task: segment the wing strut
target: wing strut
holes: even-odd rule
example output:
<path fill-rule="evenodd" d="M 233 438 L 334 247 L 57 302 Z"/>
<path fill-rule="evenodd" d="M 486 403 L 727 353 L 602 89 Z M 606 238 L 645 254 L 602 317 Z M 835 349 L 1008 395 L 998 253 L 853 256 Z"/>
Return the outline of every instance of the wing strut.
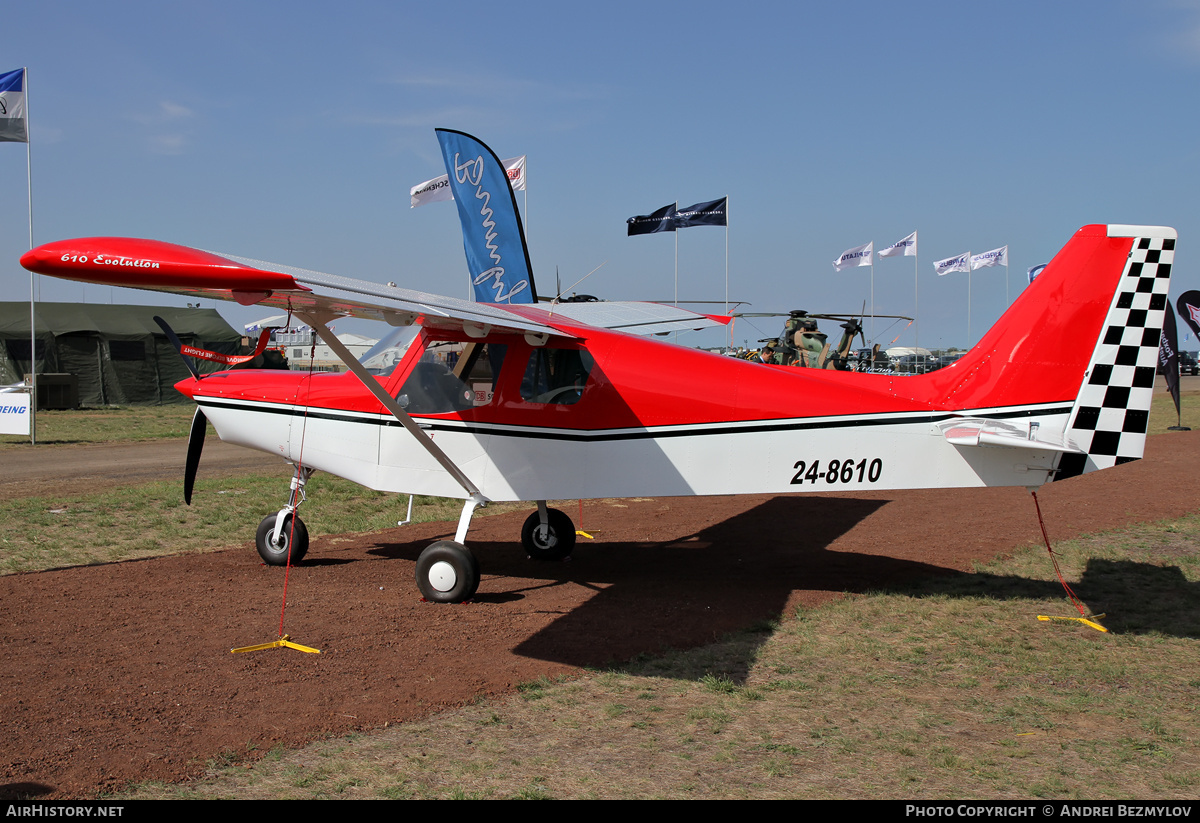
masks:
<path fill-rule="evenodd" d="M 487 500 L 461 469 L 448 457 L 383 388 L 380 384 L 333 334 L 323 322 L 328 316 L 296 312 L 297 316 L 311 326 L 346 366 L 392 415 L 417 441 L 455 480 L 466 492 L 475 506 L 487 504 Z"/>

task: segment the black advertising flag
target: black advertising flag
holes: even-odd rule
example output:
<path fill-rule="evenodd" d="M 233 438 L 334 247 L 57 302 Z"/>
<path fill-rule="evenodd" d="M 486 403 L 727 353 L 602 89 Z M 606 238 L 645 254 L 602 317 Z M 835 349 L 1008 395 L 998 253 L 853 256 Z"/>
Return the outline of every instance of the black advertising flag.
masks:
<path fill-rule="evenodd" d="M 716 200 L 698 203 L 683 209 L 676 211 L 675 224 L 678 229 L 696 226 L 727 226 L 727 197 Z"/>
<path fill-rule="evenodd" d="M 1176 323 L 1174 313 L 1168 302 L 1164 315 L 1158 356 L 1159 366 L 1166 380 L 1168 389 L 1172 395 L 1177 411 L 1177 419 L 1180 414 L 1179 364 L 1178 357 Z"/>
<path fill-rule="evenodd" d="M 676 230 L 675 219 L 677 204 L 670 204 L 659 209 L 648 215 L 635 216 L 627 219 L 627 236 L 631 236 L 664 232 L 672 232 Z"/>

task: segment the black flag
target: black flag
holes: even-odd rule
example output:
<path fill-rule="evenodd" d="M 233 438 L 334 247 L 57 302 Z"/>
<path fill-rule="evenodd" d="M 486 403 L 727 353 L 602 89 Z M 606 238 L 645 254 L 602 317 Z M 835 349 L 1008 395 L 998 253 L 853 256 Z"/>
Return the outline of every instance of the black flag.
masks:
<path fill-rule="evenodd" d="M 717 200 L 698 203 L 677 211 L 675 221 L 677 229 L 696 226 L 727 226 L 727 198 L 722 198 Z"/>
<path fill-rule="evenodd" d="M 670 204 L 659 209 L 648 215 L 635 216 L 627 219 L 627 236 L 664 232 L 672 232 L 676 230 L 675 219 L 677 204 Z"/>
<path fill-rule="evenodd" d="M 1176 324 L 1174 312 L 1168 302 L 1164 316 L 1158 358 L 1160 369 L 1166 378 L 1167 386 L 1173 398 L 1177 411 L 1177 420 L 1180 415 L 1180 402 L 1179 369 Z"/>

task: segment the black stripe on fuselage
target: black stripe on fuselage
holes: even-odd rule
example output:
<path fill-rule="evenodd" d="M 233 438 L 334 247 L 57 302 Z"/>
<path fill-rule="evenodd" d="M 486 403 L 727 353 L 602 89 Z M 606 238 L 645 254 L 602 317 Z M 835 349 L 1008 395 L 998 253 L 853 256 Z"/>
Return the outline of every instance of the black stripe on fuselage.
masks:
<path fill-rule="evenodd" d="M 636 430 L 604 430 L 594 431 L 538 428 L 498 424 L 459 423 L 452 425 L 426 418 L 413 418 L 424 431 L 465 433 L 551 440 L 570 440 L 586 442 L 597 442 L 766 432 L 832 429 L 863 426 L 907 425 L 925 423 L 936 423 L 961 417 L 977 417 L 996 420 L 1061 414 L 1068 415 L 1073 406 L 1068 405 L 1060 407 L 1023 409 L 989 413 L 947 412 L 909 415 L 835 419 L 819 421 L 712 423 L 683 428 Z M 201 407 L 229 409 L 388 427 L 399 427 L 401 423 L 388 415 L 368 413 L 364 416 L 302 407 L 289 407 L 272 404 L 233 403 L 199 397 L 196 401 Z"/>

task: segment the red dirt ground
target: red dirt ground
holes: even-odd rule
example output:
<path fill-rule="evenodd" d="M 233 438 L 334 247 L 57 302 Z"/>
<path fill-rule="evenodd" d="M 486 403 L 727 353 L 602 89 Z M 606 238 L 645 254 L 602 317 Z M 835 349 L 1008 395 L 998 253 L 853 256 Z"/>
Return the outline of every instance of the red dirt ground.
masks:
<path fill-rule="evenodd" d="M 0 577 L 0 725 L 5 743 L 0 759 L 0 797 L 83 798 L 145 779 L 176 781 L 202 772 L 206 760 L 225 752 L 299 745 L 323 735 L 375 728 L 513 689 L 520 682 L 665 649 L 699 645 L 799 604 L 819 604 L 847 591 L 878 589 L 921 576 L 971 568 L 971 563 L 1041 540 L 1030 496 L 1021 488 L 930 492 L 599 501 L 585 503 L 581 525 L 597 537 L 580 543 L 571 562 L 541 564 L 526 559 L 518 544 L 523 512 L 475 519 L 469 539 L 485 573 L 476 602 L 454 606 L 422 604 L 412 582 L 415 558 L 429 542 L 453 534 L 453 523 L 418 524 L 367 535 L 315 537 L 306 565 L 291 570 L 285 628 L 296 642 L 321 648 L 320 656 L 281 649 L 234 655 L 230 648 L 274 640 L 279 628 L 284 570 L 262 566 L 250 544 L 217 553 Z M 1200 431 L 1151 437 L 1146 460 L 1049 486 L 1039 494 L 1052 539 L 1195 512 L 1194 470 L 1200 450 Z"/>

